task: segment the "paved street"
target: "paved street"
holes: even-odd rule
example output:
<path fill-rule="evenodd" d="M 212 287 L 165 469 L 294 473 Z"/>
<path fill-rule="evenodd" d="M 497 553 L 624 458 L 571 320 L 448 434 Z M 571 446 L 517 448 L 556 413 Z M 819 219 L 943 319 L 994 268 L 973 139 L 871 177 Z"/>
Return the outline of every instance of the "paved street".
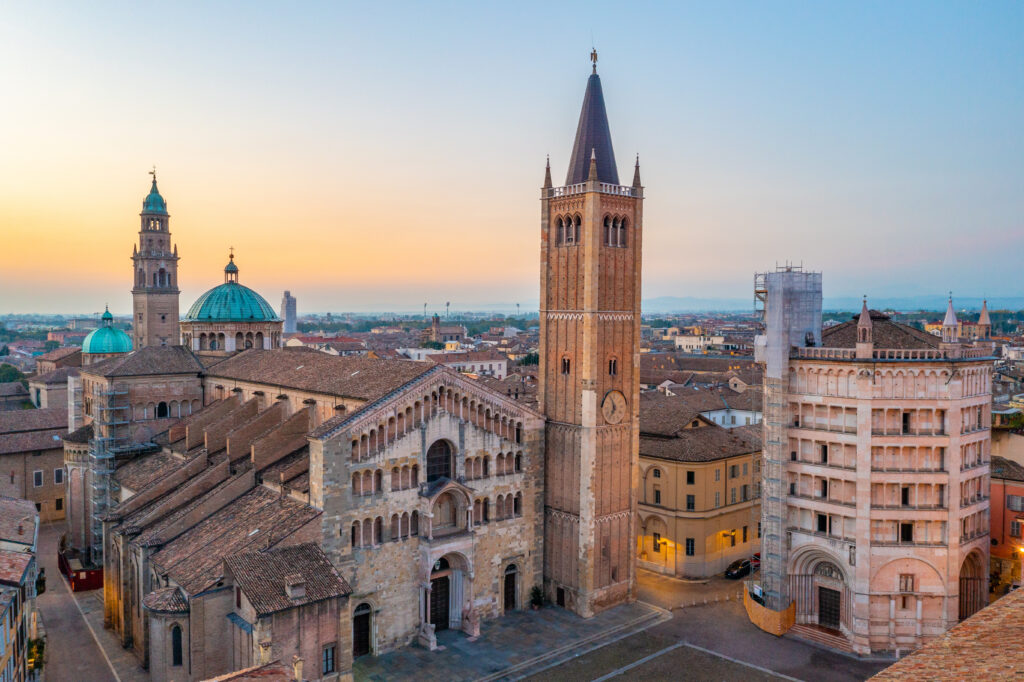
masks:
<path fill-rule="evenodd" d="M 45 524 L 40 529 L 38 561 L 45 569 L 47 580 L 47 591 L 37 598 L 37 606 L 47 632 L 45 675 L 48 682 L 60 682 L 66 680 L 84 680 L 99 682 L 113 681 L 118 679 L 108 665 L 101 650 L 86 624 L 67 583 L 61 575 L 57 562 L 57 548 L 61 524 Z"/>

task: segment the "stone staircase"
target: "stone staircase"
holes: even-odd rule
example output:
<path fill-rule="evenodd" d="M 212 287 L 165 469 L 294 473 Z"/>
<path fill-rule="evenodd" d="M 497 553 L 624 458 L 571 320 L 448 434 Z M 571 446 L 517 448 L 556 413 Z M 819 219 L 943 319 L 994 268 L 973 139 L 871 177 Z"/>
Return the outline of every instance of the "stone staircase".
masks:
<path fill-rule="evenodd" d="M 791 627 L 786 634 L 831 649 L 853 654 L 853 650 L 849 641 L 838 631 L 812 624 L 798 624 Z"/>

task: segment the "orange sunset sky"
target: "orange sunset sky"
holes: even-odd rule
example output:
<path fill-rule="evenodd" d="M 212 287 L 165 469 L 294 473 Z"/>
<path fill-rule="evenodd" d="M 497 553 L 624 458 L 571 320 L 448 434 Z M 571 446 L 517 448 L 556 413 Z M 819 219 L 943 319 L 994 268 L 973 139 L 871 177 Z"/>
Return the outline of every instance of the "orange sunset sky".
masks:
<path fill-rule="evenodd" d="M 826 295 L 942 293 L 1016 295 L 1021 289 L 1004 274 L 1017 266 L 1024 228 L 1024 70 L 1019 39 L 1024 4 L 907 3 L 727 7 L 703 4 L 570 4 L 413 3 L 277 5 L 21 3 L 5 7 L 0 37 L 0 313 L 129 311 L 132 249 L 153 163 L 180 253 L 181 312 L 203 291 L 219 282 L 231 245 L 244 282 L 277 306 L 284 288 L 294 292 L 301 312 L 367 310 L 465 309 L 499 303 L 537 305 L 539 191 L 547 153 L 557 182 L 564 174 L 587 75 L 591 44 L 596 45 L 620 174 L 627 182 L 638 151 L 645 185 L 644 295 L 749 298 L 752 273 L 787 259 L 825 271 Z"/>

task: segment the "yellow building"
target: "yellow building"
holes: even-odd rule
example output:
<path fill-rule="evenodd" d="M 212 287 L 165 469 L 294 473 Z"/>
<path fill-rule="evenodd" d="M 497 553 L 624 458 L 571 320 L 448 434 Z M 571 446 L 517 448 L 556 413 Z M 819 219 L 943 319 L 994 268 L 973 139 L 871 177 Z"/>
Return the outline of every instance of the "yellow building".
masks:
<path fill-rule="evenodd" d="M 641 567 L 679 577 L 700 578 L 722 573 L 731 562 L 759 551 L 759 495 L 761 435 L 760 424 L 725 429 L 697 412 L 689 400 L 654 392 L 642 395 L 640 409 L 640 473 L 642 482 L 638 503 L 638 559 Z"/>

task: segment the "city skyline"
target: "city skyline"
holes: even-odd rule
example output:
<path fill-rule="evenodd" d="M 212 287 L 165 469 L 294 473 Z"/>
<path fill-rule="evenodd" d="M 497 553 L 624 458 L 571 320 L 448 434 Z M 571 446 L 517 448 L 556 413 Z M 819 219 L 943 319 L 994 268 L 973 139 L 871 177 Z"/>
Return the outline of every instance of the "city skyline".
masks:
<path fill-rule="evenodd" d="M 0 79 L 13 104 L 0 112 L 0 134 L 9 162 L 0 167 L 0 222 L 7 247 L 0 252 L 0 312 L 129 311 L 130 251 L 151 165 L 155 163 L 181 259 L 182 313 L 200 293 L 221 280 L 229 246 L 235 246 L 242 281 L 275 302 L 287 288 L 299 299 L 299 311 L 415 310 L 425 301 L 450 301 L 460 309 L 537 301 L 536 207 L 546 153 L 557 185 L 564 177 L 591 45 L 597 46 L 621 176 L 638 152 L 647 192 L 644 297 L 748 298 L 752 273 L 789 259 L 825 272 L 826 293 L 842 297 L 900 295 L 1013 296 L 1013 254 L 1022 244 L 1024 136 L 1016 124 L 1024 107 L 1024 70 L 1016 37 L 1024 9 L 1011 3 L 983 5 L 873 5 L 744 9 L 648 5 L 658 11 L 625 14 L 606 4 L 591 11 L 593 35 L 560 35 L 559 23 L 579 9 L 568 6 L 546 10 L 552 20 L 537 24 L 528 10 L 450 5 L 442 8 L 320 8 L 298 17 L 263 4 L 240 9 L 16 7 L 0 30 L 0 53 L 11 68 Z"/>

